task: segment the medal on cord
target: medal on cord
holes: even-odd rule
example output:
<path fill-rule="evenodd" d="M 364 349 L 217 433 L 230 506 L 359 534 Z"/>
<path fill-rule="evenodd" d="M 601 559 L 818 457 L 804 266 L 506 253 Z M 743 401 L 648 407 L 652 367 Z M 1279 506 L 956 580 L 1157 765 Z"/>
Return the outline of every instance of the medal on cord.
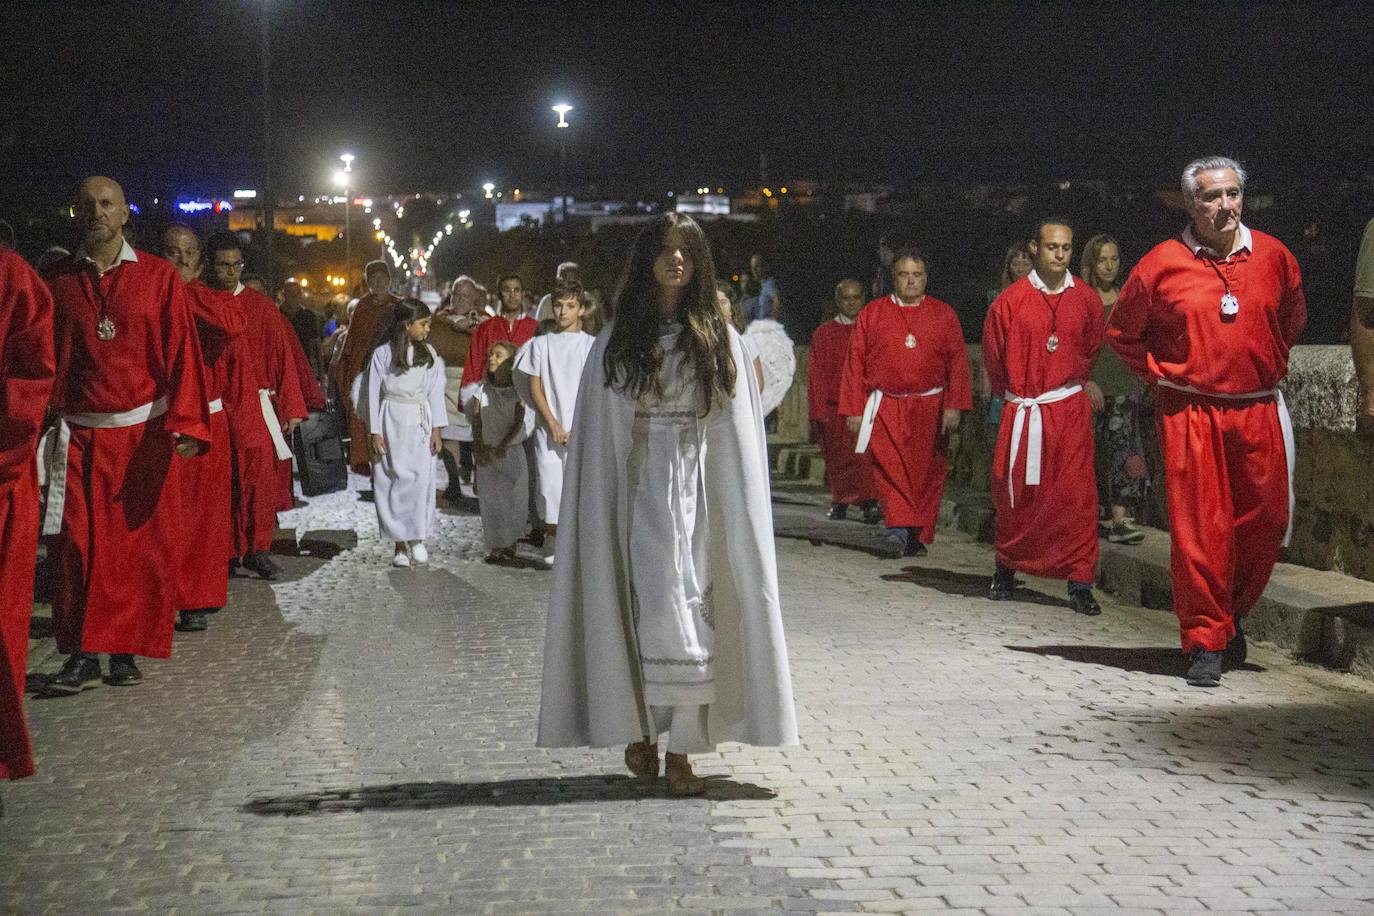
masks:
<path fill-rule="evenodd" d="M 1060 342 L 1057 333 L 1057 314 L 1058 304 L 1051 304 L 1048 294 L 1044 290 L 1040 290 L 1043 299 L 1050 310 L 1051 316 L 1051 331 L 1046 341 L 1045 345 L 1047 352 L 1053 354 L 1058 348 Z M 1062 291 L 1060 294 L 1062 303 Z"/>
<path fill-rule="evenodd" d="M 910 332 L 910 327 L 907 323 L 908 331 L 904 339 L 904 346 L 908 349 L 915 349 L 917 342 L 914 334 Z M 905 308 L 895 294 L 892 297 L 899 309 Z M 906 324 L 905 312 L 898 312 L 903 316 L 904 324 Z"/>
<path fill-rule="evenodd" d="M 1228 279 L 1213 260 L 1203 258 L 1222 281 L 1224 288 L 1224 292 L 1220 304 L 1220 314 L 1224 317 L 1229 317 L 1237 315 L 1239 311 L 1239 302 L 1236 296 L 1231 292 Z"/>
<path fill-rule="evenodd" d="M 116 325 L 108 313 L 108 299 L 101 286 L 101 279 L 98 265 L 92 260 L 87 258 L 90 267 L 96 272 L 94 278 L 87 273 L 87 278 L 90 282 L 94 296 L 99 302 L 99 318 L 96 328 L 96 337 L 103 342 L 108 342 L 115 338 L 117 331 Z M 119 281 L 117 276 L 114 282 Z"/>

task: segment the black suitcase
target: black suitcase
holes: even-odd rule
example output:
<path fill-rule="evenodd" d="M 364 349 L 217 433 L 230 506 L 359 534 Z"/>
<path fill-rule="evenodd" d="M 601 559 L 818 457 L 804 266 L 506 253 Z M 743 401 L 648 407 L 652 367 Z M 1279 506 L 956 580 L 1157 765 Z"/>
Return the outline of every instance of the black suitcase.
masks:
<path fill-rule="evenodd" d="M 302 494 L 309 497 L 346 489 L 349 470 L 344 445 L 345 422 L 341 410 L 332 409 L 312 412 L 294 431 L 292 445 L 297 460 Z"/>

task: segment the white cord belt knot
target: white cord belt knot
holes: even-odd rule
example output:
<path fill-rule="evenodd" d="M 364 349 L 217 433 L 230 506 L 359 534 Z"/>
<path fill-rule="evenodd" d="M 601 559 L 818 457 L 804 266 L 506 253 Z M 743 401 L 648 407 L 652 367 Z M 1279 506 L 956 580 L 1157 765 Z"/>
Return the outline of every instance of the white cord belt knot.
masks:
<path fill-rule="evenodd" d="M 1041 481 L 1041 471 L 1043 451 L 1043 422 L 1040 407 L 1067 399 L 1082 391 L 1082 384 L 1073 384 L 1054 389 L 1033 397 L 1019 397 L 1007 391 L 1004 395 L 1004 402 L 1017 405 L 1012 428 L 1007 477 L 1011 506 L 1015 508 L 1014 470 L 1020 447 L 1020 442 L 1023 429 L 1027 430 L 1027 443 L 1025 485 L 1029 486 L 1038 485 Z"/>

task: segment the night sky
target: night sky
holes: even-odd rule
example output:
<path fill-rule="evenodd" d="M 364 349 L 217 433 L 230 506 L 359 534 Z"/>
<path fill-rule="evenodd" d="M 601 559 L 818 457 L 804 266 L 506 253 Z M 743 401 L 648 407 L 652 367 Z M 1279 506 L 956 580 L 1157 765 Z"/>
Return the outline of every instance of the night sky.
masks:
<path fill-rule="evenodd" d="M 279 189 L 324 191 L 338 151 L 356 152 L 360 191 L 378 193 L 553 181 L 558 166 L 552 102 L 573 103 L 569 173 L 575 183 L 666 188 L 756 182 L 763 152 L 771 178 L 903 182 L 926 180 L 1034 181 L 1065 176 L 1169 182 L 1192 154 L 1223 151 L 1247 161 L 1256 181 L 1356 176 L 1374 171 L 1374 15 L 1368 4 L 1190 5 L 771 3 L 510 4 L 293 2 L 272 0 Z M 141 190 L 213 191 L 256 184 L 261 140 L 260 0 L 176 3 L 10 3 L 0 14 L 6 48 L 0 158 L 9 179 L 34 189 L 65 189 L 79 174 L 104 171 Z"/>

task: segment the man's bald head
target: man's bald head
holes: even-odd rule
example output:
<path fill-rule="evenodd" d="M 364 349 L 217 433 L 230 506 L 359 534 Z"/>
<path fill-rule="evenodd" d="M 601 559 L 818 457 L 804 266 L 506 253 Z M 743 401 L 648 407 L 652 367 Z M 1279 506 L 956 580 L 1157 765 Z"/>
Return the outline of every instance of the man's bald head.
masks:
<path fill-rule="evenodd" d="M 859 281 L 852 279 L 843 279 L 837 285 L 835 291 L 835 303 L 838 314 L 853 320 L 859 313 L 865 304 L 863 286 Z"/>
<path fill-rule="evenodd" d="M 123 228 L 129 219 L 129 210 L 123 190 L 119 184 L 112 179 L 102 176 L 90 176 L 80 183 L 74 211 L 82 238 L 82 247 L 89 253 L 102 249 L 122 245 Z"/>
<path fill-rule="evenodd" d="M 190 282 L 199 276 L 201 269 L 201 251 L 199 239 L 189 227 L 181 224 L 172 224 L 165 229 L 161 237 L 161 253 L 177 270 L 184 282 Z"/>

